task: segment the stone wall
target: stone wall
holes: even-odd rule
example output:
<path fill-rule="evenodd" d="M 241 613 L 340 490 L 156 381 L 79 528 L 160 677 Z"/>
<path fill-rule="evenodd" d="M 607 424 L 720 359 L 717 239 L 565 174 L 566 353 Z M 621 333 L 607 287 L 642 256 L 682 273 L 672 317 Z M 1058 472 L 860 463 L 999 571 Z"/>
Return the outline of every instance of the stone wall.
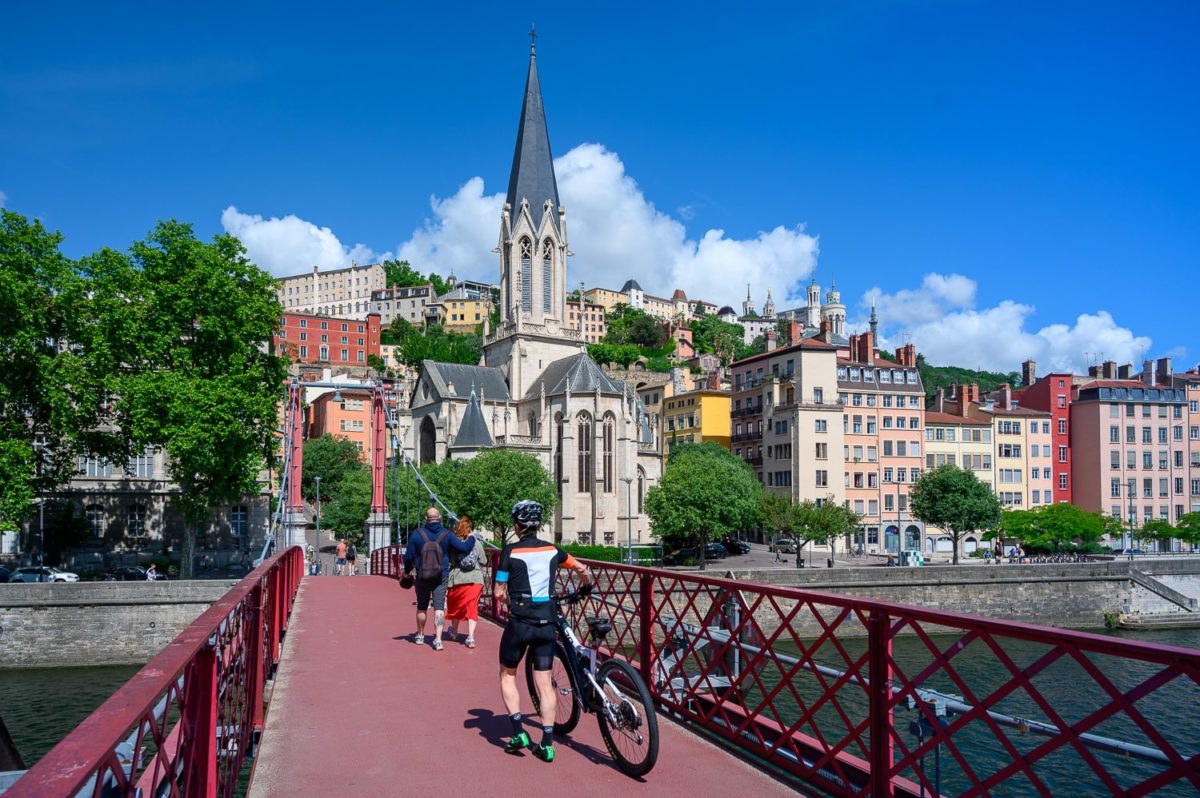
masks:
<path fill-rule="evenodd" d="M 236 583 L 236 579 L 198 581 L 122 582 L 27 584 L 0 584 L 0 668 L 132 664 L 146 663 Z"/>

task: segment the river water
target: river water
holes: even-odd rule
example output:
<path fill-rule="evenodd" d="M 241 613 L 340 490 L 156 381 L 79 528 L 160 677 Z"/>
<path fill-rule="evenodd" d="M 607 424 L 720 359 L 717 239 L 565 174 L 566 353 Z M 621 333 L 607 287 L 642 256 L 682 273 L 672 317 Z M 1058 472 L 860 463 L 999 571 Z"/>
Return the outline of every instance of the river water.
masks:
<path fill-rule="evenodd" d="M 136 672 L 136 666 L 0 670 L 0 713 L 28 767 L 34 763 Z M 1200 696 L 1195 686 L 1176 679 L 1177 689 L 1169 685 L 1136 704 L 1159 730 L 1165 730 L 1172 742 L 1193 754 L 1200 748 Z M 1046 759 L 1037 771 L 1056 796 L 1105 794 L 1072 750 Z M 1043 693 L 1052 694 L 1054 707 L 1075 707 L 1063 714 L 1074 721 L 1102 698 L 1091 679 L 1072 678 L 1066 670 L 1056 674 L 1052 668 L 1037 685 Z M 978 726 L 955 737 L 961 751 L 986 775 L 1007 758 L 985 727 Z M 1167 645 L 1200 648 L 1200 630 L 1165 630 L 1139 631 L 1117 630 L 1101 634 Z M 964 673 L 976 667 L 970 683 L 982 688 L 990 671 L 996 670 L 996 685 L 1007 678 L 991 656 L 980 650 L 977 664 L 965 658 L 967 651 L 954 661 Z M 943 794 L 955 794 L 968 785 L 962 770 L 946 750 L 941 751 L 941 782 Z M 1096 757 L 1115 773 L 1123 773 L 1130 778 L 1156 770 L 1132 758 L 1101 753 Z M 1118 672 L 1121 665 L 1108 661 L 1103 671 L 1122 689 L 1125 682 L 1144 679 L 1150 672 L 1138 663 L 1130 663 L 1127 672 Z M 923 655 L 916 638 L 896 638 L 893 655 L 902 663 L 908 646 L 914 659 Z M 1143 743 L 1146 738 L 1128 725 L 1110 724 L 1113 728 L 1099 731 Z M 1009 780 L 995 795 L 1036 795 L 1032 787 Z M 806 700 L 818 694 L 814 678 L 798 675 L 798 690 Z M 1018 663 L 1037 657 L 1037 650 L 1023 651 L 1019 645 L 1004 650 Z M 1025 752 L 1043 739 L 1029 733 L 1026 745 L 1012 732 L 1015 746 Z M 1156 795 L 1195 795 L 1194 790 L 1176 784 Z M 906 712 L 897 714 L 896 727 L 906 729 L 916 713 Z M 818 723 L 834 730 L 845 725 L 828 713 Z M 857 691 L 847 689 L 844 707 L 854 714 Z M 1045 717 L 1031 701 L 1026 701 L 1027 718 Z M 865 641 L 843 640 L 851 655 Z M 933 781 L 934 756 L 928 756 L 925 767 L 928 776 Z M 955 693 L 954 685 L 933 683 L 929 686 Z"/>

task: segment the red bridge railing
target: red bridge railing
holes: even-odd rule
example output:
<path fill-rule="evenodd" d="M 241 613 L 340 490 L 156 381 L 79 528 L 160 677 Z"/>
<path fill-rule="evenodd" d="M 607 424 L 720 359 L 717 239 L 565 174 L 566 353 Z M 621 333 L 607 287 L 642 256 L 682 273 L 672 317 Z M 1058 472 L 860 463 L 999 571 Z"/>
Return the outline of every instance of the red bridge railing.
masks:
<path fill-rule="evenodd" d="M 303 550 L 294 546 L 263 563 L 197 619 L 10 788 L 5 798 L 45 798 L 49 796 L 233 796 L 238 789 L 243 764 L 263 726 L 264 684 L 271 669 L 279 660 L 280 642 L 287 625 L 303 570 Z"/>
<path fill-rule="evenodd" d="M 584 615 L 609 618 L 614 629 L 602 650 L 609 656 L 623 656 L 639 667 L 660 706 L 798 781 L 839 796 L 943 795 L 1195 795 L 1200 783 L 1200 651 L 1080 632 L 959 615 L 886 602 L 632 566 L 592 562 L 600 595 L 574 609 L 577 632 L 585 634 Z M 373 573 L 396 576 L 396 546 L 373 553 Z M 503 621 L 490 602 L 490 566 L 483 613 Z"/>

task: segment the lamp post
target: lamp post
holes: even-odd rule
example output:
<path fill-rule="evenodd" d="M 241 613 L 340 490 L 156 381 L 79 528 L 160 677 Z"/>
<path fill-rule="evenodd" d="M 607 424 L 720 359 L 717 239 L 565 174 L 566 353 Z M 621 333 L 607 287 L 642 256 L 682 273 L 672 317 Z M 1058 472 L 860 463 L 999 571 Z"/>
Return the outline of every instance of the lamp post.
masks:
<path fill-rule="evenodd" d="M 39 436 L 34 443 L 34 448 L 37 455 L 36 471 L 37 475 L 39 499 L 39 515 L 37 560 L 36 565 L 40 567 L 44 562 L 44 513 L 45 499 L 41 476 L 45 444 L 45 440 Z M 43 580 L 42 572 L 38 570 L 38 582 Z"/>
<path fill-rule="evenodd" d="M 627 540 L 626 563 L 632 563 L 632 515 L 631 486 L 634 478 L 630 476 L 624 476 L 619 479 L 626 484 L 627 490 Z"/>
<path fill-rule="evenodd" d="M 320 519 L 321 511 L 320 488 L 321 476 L 314 476 L 314 480 L 316 488 L 316 500 L 317 504 L 316 511 L 316 544 L 319 549 L 320 543 Z"/>

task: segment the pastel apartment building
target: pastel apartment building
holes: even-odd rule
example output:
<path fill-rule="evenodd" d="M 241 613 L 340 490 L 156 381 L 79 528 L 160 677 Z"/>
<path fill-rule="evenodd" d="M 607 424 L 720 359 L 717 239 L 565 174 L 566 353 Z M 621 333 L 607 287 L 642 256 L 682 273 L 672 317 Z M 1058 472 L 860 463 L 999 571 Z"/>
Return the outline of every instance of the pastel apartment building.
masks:
<path fill-rule="evenodd" d="M 370 306 L 371 312 L 379 314 L 383 327 L 390 327 L 396 318 L 400 318 L 417 327 L 423 327 L 428 323 L 437 323 L 439 319 L 437 310 L 432 307 L 438 304 L 438 297 L 431 283 L 418 286 L 394 287 L 381 288 L 372 292 Z"/>
<path fill-rule="evenodd" d="M 694 443 L 713 442 L 730 449 L 731 425 L 730 392 L 705 388 L 678 394 L 664 400 L 663 415 L 666 427 L 665 442 L 665 453 L 669 453 L 670 447 L 678 443 Z"/>
<path fill-rule="evenodd" d="M 1072 452 L 1070 441 L 1071 407 L 1075 377 L 1069 372 L 1052 372 L 1039 379 L 1036 373 L 1036 361 L 1028 360 L 1022 364 L 1022 382 L 1025 387 L 1012 393 L 1019 406 L 1050 413 L 1051 426 L 1051 466 L 1053 502 L 1072 502 Z"/>
<path fill-rule="evenodd" d="M 579 330 L 583 340 L 589 343 L 598 343 L 607 335 L 607 309 L 603 304 L 586 301 L 572 301 L 568 299 L 566 303 L 567 321 L 567 326 Z"/>
<path fill-rule="evenodd" d="M 838 351 L 836 378 L 842 416 L 845 499 L 850 509 L 862 517 L 862 529 L 856 542 L 868 552 L 922 549 L 923 524 L 912 516 L 909 503 L 911 486 L 919 477 L 923 467 L 922 444 L 925 425 L 924 389 L 916 365 L 916 350 L 912 344 L 899 348 L 896 362 L 880 356 L 874 346 L 874 335 L 869 332 L 849 337 L 848 347 Z"/>
<path fill-rule="evenodd" d="M 961 404 L 955 405 L 956 414 L 938 410 L 936 404 L 925 412 L 925 467 L 927 471 L 943 465 L 950 465 L 970 471 L 983 483 L 994 489 L 995 477 L 993 466 L 994 453 L 991 421 L 977 419 L 961 415 Z M 953 552 L 953 537 L 937 527 L 927 527 L 926 554 Z M 962 540 L 962 554 L 968 555 L 983 545 L 982 532 L 966 534 Z M 941 406 L 945 409 L 944 392 L 940 392 Z"/>
<path fill-rule="evenodd" d="M 281 320 L 281 326 L 274 338 L 274 349 L 297 363 L 331 366 L 366 366 L 369 355 L 380 356 L 380 317 L 374 313 L 368 313 L 364 320 L 285 312 Z"/>
<path fill-rule="evenodd" d="M 322 271 L 316 266 L 308 273 L 281 278 L 277 281 L 276 296 L 286 312 L 332 316 L 364 320 L 371 310 L 373 292 L 384 288 L 386 281 L 385 271 L 381 264 L 360 265 L 352 263 L 352 267 Z"/>

